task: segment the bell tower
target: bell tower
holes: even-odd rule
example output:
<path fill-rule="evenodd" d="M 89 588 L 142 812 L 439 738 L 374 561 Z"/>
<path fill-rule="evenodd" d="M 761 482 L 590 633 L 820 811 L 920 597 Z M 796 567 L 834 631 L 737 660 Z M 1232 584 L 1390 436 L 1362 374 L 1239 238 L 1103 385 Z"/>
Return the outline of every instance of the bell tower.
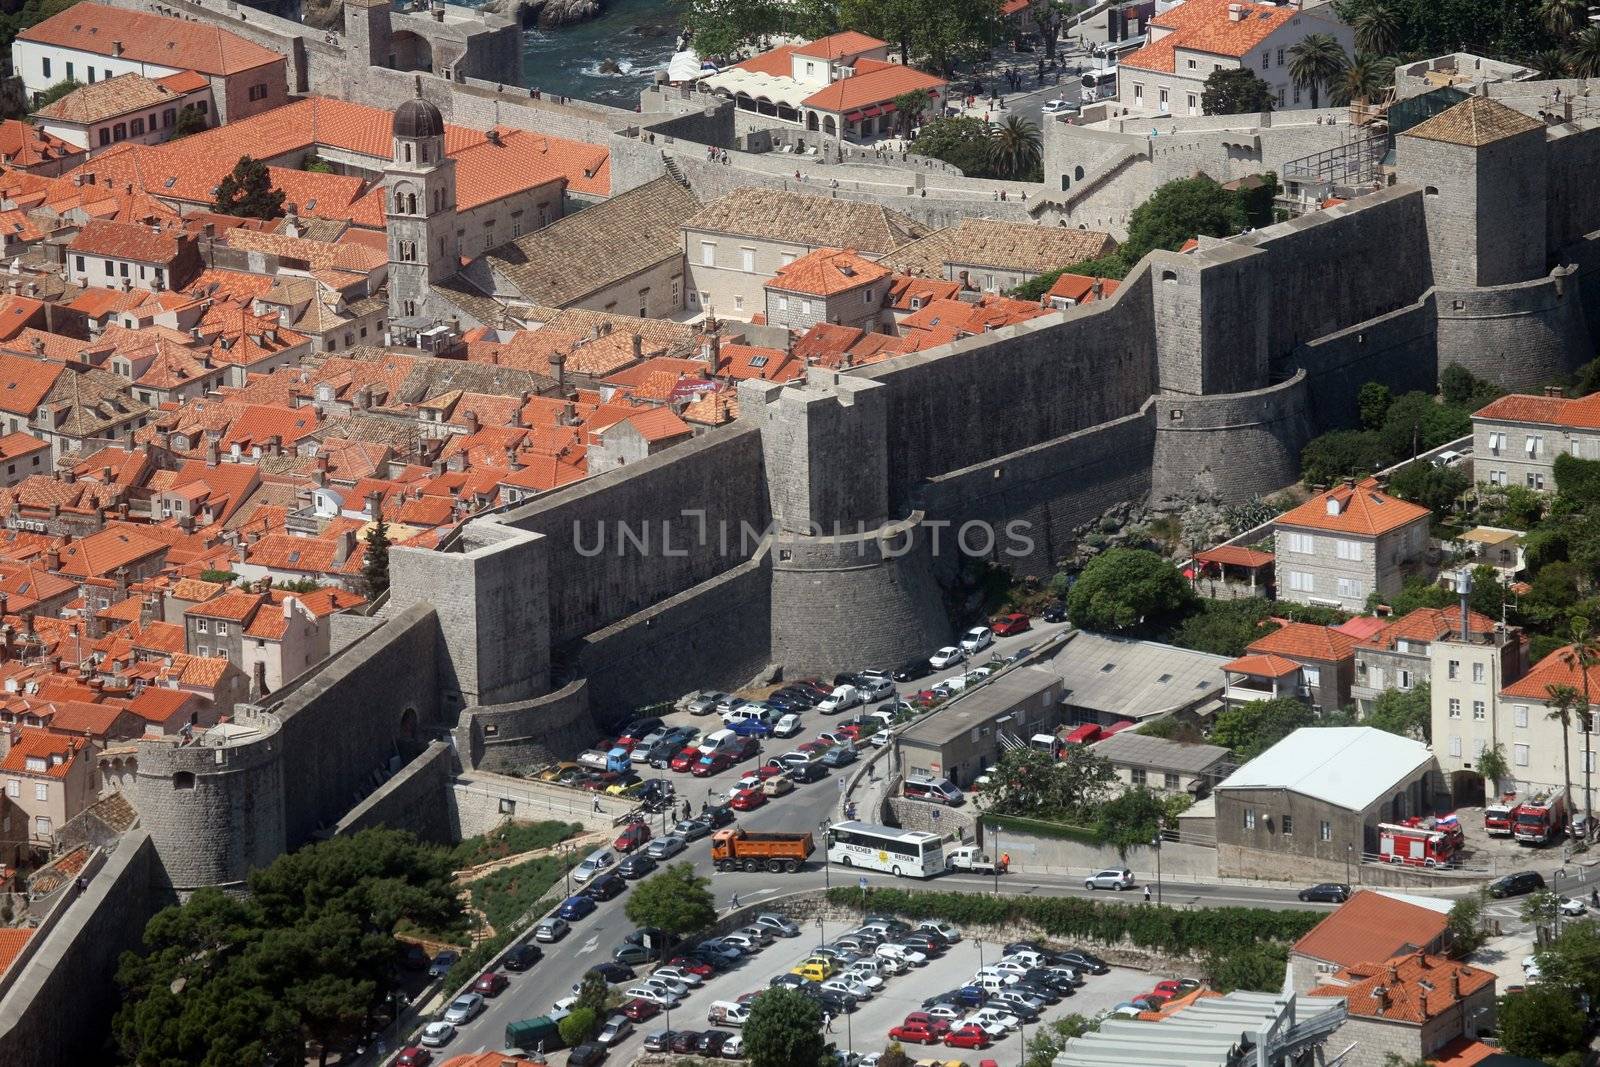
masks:
<path fill-rule="evenodd" d="M 459 254 L 456 233 L 456 186 L 455 161 L 445 156 L 444 122 L 439 108 L 421 97 L 421 78 L 417 78 L 417 96 L 401 105 L 393 115 L 393 159 L 384 171 L 385 214 L 389 258 L 388 277 L 389 321 L 392 335 L 410 334 L 431 324 L 429 307 L 431 286 L 459 271 Z"/>

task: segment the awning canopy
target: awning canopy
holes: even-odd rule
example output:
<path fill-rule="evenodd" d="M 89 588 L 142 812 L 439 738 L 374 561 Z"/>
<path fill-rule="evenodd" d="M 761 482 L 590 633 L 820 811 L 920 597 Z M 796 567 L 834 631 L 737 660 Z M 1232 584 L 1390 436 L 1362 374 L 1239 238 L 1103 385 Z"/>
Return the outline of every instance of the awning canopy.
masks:
<path fill-rule="evenodd" d="M 705 78 L 700 82 L 705 86 L 731 96 L 745 95 L 751 98 L 798 109 L 813 90 L 789 78 L 774 76 L 738 68 L 729 68 Z"/>

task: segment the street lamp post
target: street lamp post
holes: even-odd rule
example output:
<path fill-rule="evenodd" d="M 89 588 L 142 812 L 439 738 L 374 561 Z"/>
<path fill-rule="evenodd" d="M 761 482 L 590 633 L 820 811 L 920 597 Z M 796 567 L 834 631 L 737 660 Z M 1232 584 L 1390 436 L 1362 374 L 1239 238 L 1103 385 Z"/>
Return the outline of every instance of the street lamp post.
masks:
<path fill-rule="evenodd" d="M 1025 1031 L 1026 1029 L 1026 1021 L 1019 1016 L 1019 1044 L 1020 1048 L 1019 1067 L 1025 1067 L 1027 1059 Z"/>
<path fill-rule="evenodd" d="M 1156 901 L 1159 907 L 1162 902 L 1162 877 L 1161 862 L 1162 840 L 1159 828 L 1151 843 L 1155 852 L 1157 871 L 1157 892 Z"/>
<path fill-rule="evenodd" d="M 998 896 L 998 882 L 1000 870 L 1000 862 L 1001 854 L 999 845 L 1000 837 L 1000 831 L 996 826 L 994 838 L 994 852 L 992 858 L 993 882 L 994 887 L 993 892 Z"/>
<path fill-rule="evenodd" d="M 1346 885 L 1351 885 L 1351 866 L 1353 851 L 1353 845 L 1347 843 L 1346 862 Z"/>
<path fill-rule="evenodd" d="M 563 845 L 560 850 L 562 855 L 566 892 L 566 896 L 571 897 L 570 866 L 570 857 L 573 850 L 571 846 Z"/>

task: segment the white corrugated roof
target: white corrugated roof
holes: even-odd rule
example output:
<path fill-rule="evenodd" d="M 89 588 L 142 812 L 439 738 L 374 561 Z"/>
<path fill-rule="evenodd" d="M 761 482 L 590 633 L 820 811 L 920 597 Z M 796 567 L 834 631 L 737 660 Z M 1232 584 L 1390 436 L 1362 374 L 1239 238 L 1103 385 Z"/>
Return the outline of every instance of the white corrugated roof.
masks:
<path fill-rule="evenodd" d="M 1216 791 L 1245 788 L 1289 789 L 1353 811 L 1363 811 L 1393 790 L 1395 786 L 1433 758 L 1427 746 L 1419 742 L 1368 727 L 1302 727 L 1242 767 L 1216 787 Z"/>

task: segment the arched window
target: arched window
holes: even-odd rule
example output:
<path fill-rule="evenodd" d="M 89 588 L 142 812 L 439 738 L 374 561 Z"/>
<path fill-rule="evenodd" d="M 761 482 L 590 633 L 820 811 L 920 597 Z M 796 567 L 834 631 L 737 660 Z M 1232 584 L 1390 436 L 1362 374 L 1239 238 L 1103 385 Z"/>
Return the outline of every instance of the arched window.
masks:
<path fill-rule="evenodd" d="M 1074 176 L 1075 180 L 1082 180 L 1084 173 L 1084 169 L 1081 165 L 1074 168 Z"/>
<path fill-rule="evenodd" d="M 1429 196 L 1438 195 L 1438 187 L 1428 186 L 1425 189 L 1425 195 Z"/>
<path fill-rule="evenodd" d="M 427 145 L 424 143 L 419 146 L 420 161 L 425 163 L 429 161 L 429 154 Z"/>
<path fill-rule="evenodd" d="M 412 147 L 410 143 L 405 143 L 403 147 L 404 162 L 412 162 Z"/>
<path fill-rule="evenodd" d="M 415 194 L 406 194 L 406 212 L 409 214 L 417 214 L 416 199 Z"/>

